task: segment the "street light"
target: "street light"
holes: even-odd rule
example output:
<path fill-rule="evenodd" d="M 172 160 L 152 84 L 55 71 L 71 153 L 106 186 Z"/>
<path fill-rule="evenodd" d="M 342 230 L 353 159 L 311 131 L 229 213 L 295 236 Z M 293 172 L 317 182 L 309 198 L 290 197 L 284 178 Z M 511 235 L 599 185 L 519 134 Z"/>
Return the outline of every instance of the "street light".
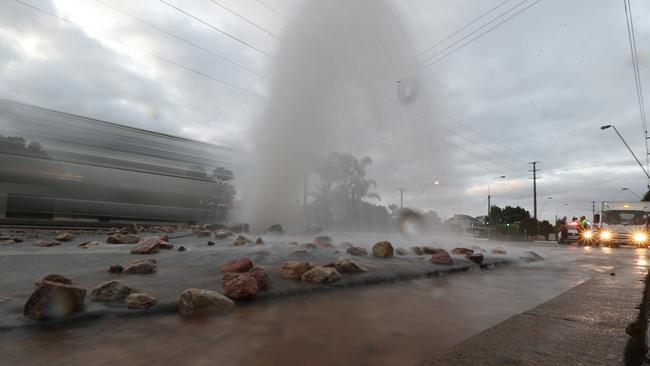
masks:
<path fill-rule="evenodd" d="M 502 175 L 495 178 L 489 183 L 487 188 L 488 196 L 488 207 L 487 218 L 489 221 L 489 217 L 491 209 L 491 201 L 490 188 L 491 184 L 500 179 L 504 179 L 507 177 L 504 175 Z"/>
<path fill-rule="evenodd" d="M 555 224 L 557 224 L 558 218 L 557 220 L 558 212 L 558 208 L 561 206 L 556 206 L 555 215 Z M 568 203 L 564 203 L 561 205 L 565 206 L 568 206 Z"/>
<path fill-rule="evenodd" d="M 634 195 L 638 198 L 641 199 L 641 196 L 636 193 L 630 189 L 628 188 L 621 188 L 621 190 L 630 192 L 630 193 Z"/>
<path fill-rule="evenodd" d="M 630 147 L 619 132 L 614 125 L 605 125 L 600 127 L 602 131 L 611 128 L 613 129 L 627 148 L 633 156 L 638 164 L 641 168 L 646 176 L 650 181 L 650 175 L 643 165 L 639 160 Z M 650 189 L 650 184 L 649 187 Z"/>
<path fill-rule="evenodd" d="M 540 211 L 538 216 L 541 217 L 541 215 L 545 207 L 549 200 L 552 200 L 552 197 L 547 197 L 547 199 L 545 200 L 543 205 Z"/>

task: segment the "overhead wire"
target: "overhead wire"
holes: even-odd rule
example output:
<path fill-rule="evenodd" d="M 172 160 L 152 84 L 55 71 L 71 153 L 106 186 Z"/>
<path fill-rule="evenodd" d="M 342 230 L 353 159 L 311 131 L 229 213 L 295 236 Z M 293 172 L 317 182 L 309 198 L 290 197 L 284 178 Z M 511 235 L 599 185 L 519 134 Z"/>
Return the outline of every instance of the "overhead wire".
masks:
<path fill-rule="evenodd" d="M 429 51 L 442 44 L 456 35 L 469 27 L 493 12 L 511 0 L 505 0 L 496 6 L 490 9 L 486 12 L 479 16 L 475 18 L 471 21 L 448 35 L 432 45 L 418 54 L 418 56 L 421 56 L 429 52 Z"/>
<path fill-rule="evenodd" d="M 636 45 L 636 38 L 634 28 L 631 4 L 630 0 L 623 0 L 624 4 L 626 18 L 628 38 L 630 47 L 636 89 L 637 99 L 644 136 L 646 153 L 646 170 L 650 165 L 648 145 L 648 133 L 644 101 L 642 85 L 639 67 L 638 64 L 638 57 Z"/>
<path fill-rule="evenodd" d="M 136 20 L 149 26 L 177 40 L 203 51 L 228 63 L 241 69 L 249 72 L 261 77 L 264 77 L 264 75 L 248 67 L 234 61 L 228 58 L 210 50 L 194 42 L 168 31 L 161 27 L 121 9 L 103 0 L 95 0 L 95 1 L 120 13 L 126 16 Z"/>
<path fill-rule="evenodd" d="M 274 13 L 286 21 L 287 17 L 272 7 L 260 0 L 254 0 L 258 3 L 270 11 Z"/>
<path fill-rule="evenodd" d="M 182 14 L 201 23 L 208 27 L 245 46 L 256 51 L 261 54 L 269 58 L 273 58 L 273 56 L 265 51 L 245 41 L 234 35 L 229 33 L 222 29 L 178 7 L 172 4 L 165 0 L 158 0 L 162 3 Z"/>
<path fill-rule="evenodd" d="M 234 84 L 211 75 L 184 65 L 165 57 L 161 56 L 139 47 L 126 42 L 122 41 L 104 33 L 92 29 L 81 25 L 68 19 L 62 17 L 33 5 L 27 3 L 21 0 L 14 0 L 14 1 L 40 13 L 44 14 L 70 24 L 87 31 L 101 36 L 111 41 L 133 49 L 157 59 L 176 66 L 187 71 L 212 80 L 240 91 L 244 93 L 260 97 L 262 96 L 257 93 L 238 86 Z"/>
<path fill-rule="evenodd" d="M 270 36 L 278 40 L 278 36 L 263 27 L 249 19 L 231 9 L 230 8 L 215 0 L 209 0 L 209 1 L 225 10 L 230 13 L 241 19 L 247 23 L 260 30 L 264 32 Z"/>
<path fill-rule="evenodd" d="M 470 39 L 459 47 L 450 52 L 446 53 L 443 51 L 444 55 L 433 61 L 419 68 L 419 70 L 423 70 L 428 68 L 433 65 L 456 53 L 464 48 L 470 44 L 476 41 L 505 23 L 509 21 L 530 8 L 543 0 L 537 0 L 520 10 L 516 12 L 502 21 L 487 29 L 486 31 L 479 34 L 475 37 Z M 440 53 L 430 58 L 431 59 L 440 54 Z"/>

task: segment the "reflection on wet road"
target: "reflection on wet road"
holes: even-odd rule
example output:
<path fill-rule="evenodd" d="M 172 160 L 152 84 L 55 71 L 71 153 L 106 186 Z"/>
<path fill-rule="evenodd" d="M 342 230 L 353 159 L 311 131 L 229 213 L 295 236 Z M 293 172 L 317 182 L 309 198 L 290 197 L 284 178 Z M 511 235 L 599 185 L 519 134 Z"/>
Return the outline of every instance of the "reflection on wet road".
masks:
<path fill-rule="evenodd" d="M 208 319 L 182 320 L 176 315 L 154 316 L 126 319 L 112 318 L 64 329 L 16 330 L 0 336 L 5 363 L 65 365 L 118 364 L 143 365 L 155 362 L 160 364 L 225 365 L 284 365 L 301 364 L 404 365 L 413 364 L 516 314 L 536 306 L 592 277 L 597 272 L 603 272 L 623 263 L 641 264 L 646 258 L 646 251 L 545 247 L 550 259 L 542 263 L 516 265 L 483 272 L 478 271 L 363 288 L 348 288 L 327 293 L 285 298 L 246 304 L 225 315 Z"/>

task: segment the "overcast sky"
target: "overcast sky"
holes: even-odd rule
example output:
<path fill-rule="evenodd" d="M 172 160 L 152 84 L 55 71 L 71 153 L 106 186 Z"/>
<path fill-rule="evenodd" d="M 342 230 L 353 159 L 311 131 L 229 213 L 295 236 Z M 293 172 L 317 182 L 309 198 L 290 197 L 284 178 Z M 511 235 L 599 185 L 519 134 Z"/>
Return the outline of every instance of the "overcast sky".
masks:
<path fill-rule="evenodd" d="M 521 205 L 532 211 L 532 189 L 527 162 L 542 161 L 538 188 L 541 216 L 550 220 L 554 215 L 577 215 L 591 212 L 591 201 L 636 199 L 630 192 L 620 190 L 623 186 L 643 195 L 646 183 L 643 173 L 612 130 L 600 131 L 599 126 L 613 122 L 645 163 L 645 148 L 637 101 L 623 5 L 621 0 L 542 0 L 509 21 L 424 71 L 424 82 L 431 92 L 432 115 L 415 126 L 397 126 L 388 131 L 395 136 L 395 150 L 407 144 L 414 157 L 401 161 L 377 156 L 368 174 L 377 181 L 382 204 L 399 203 L 398 187 L 404 187 L 406 205 L 433 179 L 441 183 L 424 191 L 412 206 L 436 210 L 446 217 L 454 213 L 483 214 L 487 208 L 487 184 L 496 176 L 507 175 L 505 180 L 492 183 L 493 204 Z M 20 0 L 75 23 L 80 27 L 56 19 L 12 0 L 0 2 L 0 97 L 250 151 L 250 134 L 268 96 L 268 82 L 285 28 L 299 12 L 301 0 L 217 0 L 248 21 L 207 0 L 164 0 L 230 34 L 231 38 L 159 1 L 102 0 L 205 49 L 200 50 L 94 0 Z M 505 1 L 501 0 L 392 0 L 388 2 L 417 52 L 424 51 L 482 14 Z M 650 1 L 632 0 L 640 70 L 648 106 L 650 71 Z M 523 0 L 510 0 L 484 18 L 422 56 L 433 55 Z M 355 153 L 372 155 L 378 146 L 356 147 Z M 431 171 L 432 164 L 446 168 Z M 519 9 L 535 2 L 528 0 Z"/>

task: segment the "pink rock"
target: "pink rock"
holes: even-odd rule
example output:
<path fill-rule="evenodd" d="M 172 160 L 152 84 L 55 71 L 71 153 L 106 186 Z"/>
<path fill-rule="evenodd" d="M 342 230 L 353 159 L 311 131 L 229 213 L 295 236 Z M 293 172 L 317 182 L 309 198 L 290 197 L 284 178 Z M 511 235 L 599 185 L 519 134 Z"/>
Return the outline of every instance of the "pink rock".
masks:
<path fill-rule="evenodd" d="M 160 237 L 156 236 L 149 236 L 151 237 L 146 237 L 141 240 L 135 248 L 131 250 L 131 254 L 150 254 L 158 252 L 160 247 L 161 241 Z"/>
<path fill-rule="evenodd" d="M 268 275 L 265 270 L 259 267 L 254 267 L 249 271 L 245 274 L 253 277 L 257 281 L 257 285 L 259 290 L 265 290 L 269 288 L 270 286 L 270 280 Z"/>
<path fill-rule="evenodd" d="M 466 254 L 466 258 L 473 262 L 477 264 L 481 264 L 482 263 L 484 258 L 483 254 L 479 253 L 475 253 L 471 254 Z"/>
<path fill-rule="evenodd" d="M 255 298 L 257 294 L 258 290 L 257 280 L 253 277 L 246 274 L 242 274 L 224 283 L 224 288 L 225 292 L 228 297 L 235 300 L 249 300 Z"/>
<path fill-rule="evenodd" d="M 253 268 L 253 263 L 249 258 L 246 257 L 238 259 L 229 262 L 221 266 L 220 269 L 221 272 L 246 272 Z"/>
<path fill-rule="evenodd" d="M 431 258 L 431 262 L 435 264 L 450 265 L 453 263 L 453 260 L 447 251 L 443 250 L 441 250 L 433 254 Z"/>

